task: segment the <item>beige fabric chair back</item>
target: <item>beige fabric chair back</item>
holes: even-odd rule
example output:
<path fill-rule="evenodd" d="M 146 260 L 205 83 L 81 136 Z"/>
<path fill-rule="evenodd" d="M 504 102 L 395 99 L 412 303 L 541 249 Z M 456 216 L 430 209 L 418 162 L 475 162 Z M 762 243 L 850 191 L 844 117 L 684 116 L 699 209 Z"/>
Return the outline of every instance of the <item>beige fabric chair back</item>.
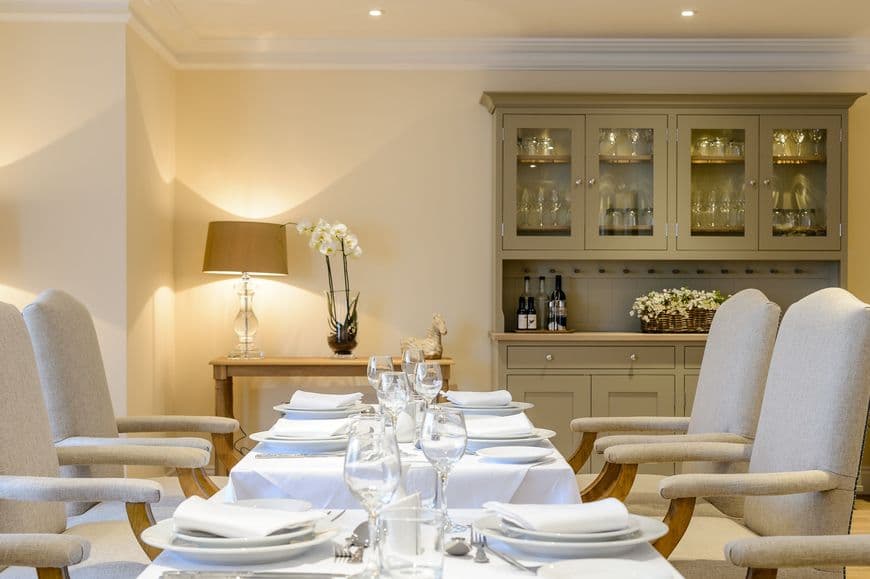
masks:
<path fill-rule="evenodd" d="M 745 525 L 760 535 L 848 534 L 870 396 L 870 307 L 843 289 L 829 288 L 814 293 L 792 305 L 784 316 L 773 354 L 749 471 L 762 473 L 787 471 L 824 470 L 841 476 L 841 483 L 836 491 L 785 496 L 747 498 L 745 504 Z"/>
<path fill-rule="evenodd" d="M 757 289 L 745 289 L 727 299 L 716 312 L 707 340 L 688 431 L 690 433 L 708 433 L 725 432 L 737 434 L 752 439 L 755 435 L 770 361 L 774 346 L 781 309 Z M 688 463 L 682 466 L 685 473 L 710 473 L 745 472 L 747 464 L 705 463 Z M 743 499 L 736 497 L 711 497 L 706 499 L 728 515 L 739 517 L 743 514 Z"/>
<path fill-rule="evenodd" d="M 23 315 L 32 340 L 46 406 L 48 410 L 54 442 L 77 436 L 118 437 L 118 432 L 97 335 L 91 316 L 85 306 L 65 292 L 50 289 L 40 294 L 34 302 L 24 308 Z M 60 474 L 70 477 L 124 477 L 124 471 L 122 466 L 63 466 Z M 71 503 L 66 506 L 69 515 L 81 514 L 93 505 L 86 503 Z"/>
<path fill-rule="evenodd" d="M 0 302 L 0 392 L 4 396 L 0 408 L 0 440 L 4 441 L 0 455 L 0 475 L 35 476 L 57 477 L 59 473 L 58 460 L 53 446 L 48 417 L 40 389 L 38 373 L 30 340 L 20 312 L 13 306 Z M 58 533 L 66 529 L 66 517 L 63 503 L 7 501 L 0 499 L 0 533 Z"/>

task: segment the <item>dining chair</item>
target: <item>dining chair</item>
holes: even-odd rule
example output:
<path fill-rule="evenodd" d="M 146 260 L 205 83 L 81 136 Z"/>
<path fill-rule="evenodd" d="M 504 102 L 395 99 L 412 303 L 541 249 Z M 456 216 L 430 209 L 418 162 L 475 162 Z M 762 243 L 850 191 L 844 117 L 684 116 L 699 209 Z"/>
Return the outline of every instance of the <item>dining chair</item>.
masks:
<path fill-rule="evenodd" d="M 690 417 L 608 417 L 577 418 L 570 423 L 573 430 L 583 433 L 577 452 L 568 460 L 577 472 L 594 451 L 603 452 L 612 445 L 654 442 L 751 442 L 754 437 L 766 378 L 781 312 L 780 308 L 757 289 L 745 289 L 728 298 L 717 310 L 710 329 L 700 369 L 695 399 Z M 607 463 L 597 475 L 576 474 L 583 501 L 589 501 L 611 496 L 624 500 L 635 513 L 650 515 L 663 515 L 668 506 L 658 493 L 658 485 L 665 475 L 641 474 Z M 706 514 L 742 515 L 742 500 L 730 497 L 712 497 L 713 509 L 704 501 L 697 506 Z M 734 472 L 746 469 L 735 463 L 687 463 L 682 465 L 682 472 Z M 638 435 L 623 434 L 596 439 L 598 432 L 641 431 L 647 433 Z M 685 434 L 666 434 L 681 430 Z"/>
<path fill-rule="evenodd" d="M 725 548 L 725 556 L 731 564 L 747 569 L 747 577 L 751 579 L 776 579 L 779 568 L 808 568 L 854 566 L 870 566 L 870 535 L 839 535 L 762 537 L 742 539 L 728 543 Z"/>
<path fill-rule="evenodd" d="M 850 524 L 870 399 L 870 307 L 843 289 L 829 288 L 815 292 L 792 305 L 784 316 L 774 348 L 754 443 L 750 445 L 722 443 L 672 443 L 614 446 L 604 451 L 608 463 L 668 462 L 675 456 L 688 460 L 723 462 L 750 458 L 748 473 L 711 474 L 707 473 L 680 474 L 662 479 L 659 489 L 661 496 L 671 501 L 665 519 L 670 532 L 653 545 L 687 577 L 740 577 L 743 571 L 727 562 L 723 546 L 735 540 L 769 537 L 762 545 L 783 547 L 782 553 L 795 553 L 794 539 L 776 541 L 774 537 L 805 536 L 808 557 L 819 555 L 815 560 L 791 559 L 796 563 L 806 562 L 832 563 L 810 546 L 819 544 L 814 535 L 847 535 Z M 745 497 L 743 521 L 692 515 L 697 497 Z M 782 569 L 782 577 L 842 577 L 843 569 L 822 571 L 812 568 Z M 740 555 L 753 552 L 745 548 L 729 549 L 737 561 L 772 565 L 776 558 L 742 559 Z M 826 538 L 832 551 L 845 544 Z M 845 563 L 851 550 L 842 550 Z"/>
<path fill-rule="evenodd" d="M 56 448 L 53 443 L 48 414 L 42 396 L 34 353 L 21 313 L 11 305 L 0 302 L 0 391 L 4 394 L 0 408 L 0 440 L 4 441 L 0 457 L 0 578 L 33 577 L 33 570 L 21 567 L 36 567 L 39 578 L 67 578 L 67 567 L 73 566 L 73 577 L 134 577 L 159 551 L 138 542 L 141 531 L 154 523 L 150 505 L 160 501 L 162 490 L 158 482 L 117 478 L 72 479 L 60 477 L 60 465 L 144 465 L 193 469 L 208 463 L 209 455 L 201 449 L 183 448 L 164 449 L 145 446 L 82 446 Z M 68 527 L 63 501 L 118 501 L 126 504 L 127 520 Z"/>
<path fill-rule="evenodd" d="M 206 416 L 149 416 L 115 417 L 97 335 L 92 318 L 85 306 L 63 291 L 49 289 L 40 294 L 35 301 L 24 308 L 23 315 L 32 340 L 55 444 L 60 447 L 94 444 L 168 446 L 198 448 L 210 452 L 212 447 L 208 440 L 196 437 L 120 438 L 119 434 L 198 432 L 211 434 L 217 456 L 230 469 L 238 460 L 232 449 L 231 437 L 238 425 L 235 419 Z M 182 470 L 177 477 L 161 477 L 157 479 L 165 490 L 163 502 L 154 509 L 159 519 L 168 516 L 185 497 L 193 495 L 210 496 L 226 483 L 226 477 L 211 479 L 202 468 L 192 471 Z M 116 466 L 75 466 L 62 469 L 64 476 L 123 476 L 123 469 Z M 81 504 L 68 506 L 69 515 L 81 515 L 95 504 Z"/>

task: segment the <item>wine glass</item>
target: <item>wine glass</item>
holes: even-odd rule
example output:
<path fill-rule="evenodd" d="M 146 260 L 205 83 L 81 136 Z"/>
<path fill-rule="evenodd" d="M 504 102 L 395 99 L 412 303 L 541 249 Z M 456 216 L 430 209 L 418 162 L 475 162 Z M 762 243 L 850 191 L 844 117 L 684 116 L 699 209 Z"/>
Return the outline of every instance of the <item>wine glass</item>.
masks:
<path fill-rule="evenodd" d="M 798 157 L 801 157 L 805 155 L 804 148 L 804 144 L 806 140 L 807 136 L 807 132 L 802 129 L 792 131 L 791 137 L 796 144 L 794 155 Z"/>
<path fill-rule="evenodd" d="M 435 507 L 441 511 L 445 524 L 445 529 L 451 532 L 461 532 L 466 528 L 453 523 L 448 516 L 446 494 L 449 474 L 453 467 L 461 458 L 465 451 L 467 443 L 467 435 L 464 416 L 460 410 L 436 406 L 432 406 L 428 409 L 424 418 L 421 434 L 421 447 L 425 456 L 433 466 L 437 474 L 438 480 L 435 496 Z"/>
<path fill-rule="evenodd" d="M 381 408 L 390 416 L 394 429 L 398 424 L 398 416 L 400 412 L 404 410 L 407 405 L 410 398 L 410 391 L 407 376 L 404 372 L 384 372 L 381 376 L 381 383 L 378 392 L 378 398 Z"/>
<path fill-rule="evenodd" d="M 824 150 L 822 146 L 822 143 L 825 137 L 825 130 L 816 128 L 809 130 L 809 137 L 813 144 L 813 148 L 812 155 L 815 157 L 822 157 Z"/>
<path fill-rule="evenodd" d="M 636 156 L 639 154 L 639 150 L 641 137 L 641 129 L 629 129 L 629 137 L 631 148 L 631 156 Z"/>
<path fill-rule="evenodd" d="M 356 419 L 351 426 L 345 459 L 343 473 L 345 484 L 367 512 L 372 549 L 372 556 L 363 571 L 353 577 L 367 578 L 379 576 L 381 559 L 377 517 L 381 509 L 391 501 L 400 484 L 401 474 L 400 454 L 393 430 L 385 428 L 382 420 L 377 417 L 362 416 Z"/>
<path fill-rule="evenodd" d="M 436 362 L 425 362 L 418 365 L 414 385 L 415 392 L 424 398 L 427 408 L 432 404 L 441 391 L 443 384 L 443 378 L 440 363 Z"/>
<path fill-rule="evenodd" d="M 788 134 L 789 133 L 782 129 L 774 130 L 773 137 L 773 157 L 782 157 L 787 156 L 787 142 L 789 138 Z"/>
<path fill-rule="evenodd" d="M 425 356 L 422 349 L 414 347 L 415 348 L 406 348 L 402 353 L 401 367 L 407 377 L 409 384 L 413 384 L 415 378 L 417 365 L 425 361 Z"/>
<path fill-rule="evenodd" d="M 379 388 L 381 375 L 385 372 L 392 372 L 394 369 L 391 356 L 374 355 L 369 358 L 367 370 L 367 378 L 371 387 L 377 392 Z"/>

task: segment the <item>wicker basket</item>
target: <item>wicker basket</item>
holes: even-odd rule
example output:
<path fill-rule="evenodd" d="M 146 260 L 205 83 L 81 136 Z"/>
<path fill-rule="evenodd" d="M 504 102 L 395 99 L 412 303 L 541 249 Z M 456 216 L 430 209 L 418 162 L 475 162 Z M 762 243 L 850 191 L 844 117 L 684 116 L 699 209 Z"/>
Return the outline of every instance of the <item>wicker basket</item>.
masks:
<path fill-rule="evenodd" d="M 680 316 L 672 314 L 661 314 L 652 320 L 648 321 L 641 320 L 641 331 L 644 333 L 708 333 L 714 317 L 715 310 L 694 309 L 690 311 L 688 316 Z"/>

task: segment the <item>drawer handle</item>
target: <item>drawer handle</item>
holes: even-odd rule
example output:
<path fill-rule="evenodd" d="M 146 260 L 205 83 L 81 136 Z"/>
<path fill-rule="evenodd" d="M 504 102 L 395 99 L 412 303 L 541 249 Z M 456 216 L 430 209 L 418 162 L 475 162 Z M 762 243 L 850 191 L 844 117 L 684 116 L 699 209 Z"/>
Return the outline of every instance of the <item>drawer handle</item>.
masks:
<path fill-rule="evenodd" d="M 552 361 L 553 359 L 553 355 L 551 354 L 546 354 L 545 359 L 548 361 Z"/>
<path fill-rule="evenodd" d="M 629 355 L 629 358 L 632 362 L 637 361 L 638 357 L 636 353 L 633 353 Z"/>

